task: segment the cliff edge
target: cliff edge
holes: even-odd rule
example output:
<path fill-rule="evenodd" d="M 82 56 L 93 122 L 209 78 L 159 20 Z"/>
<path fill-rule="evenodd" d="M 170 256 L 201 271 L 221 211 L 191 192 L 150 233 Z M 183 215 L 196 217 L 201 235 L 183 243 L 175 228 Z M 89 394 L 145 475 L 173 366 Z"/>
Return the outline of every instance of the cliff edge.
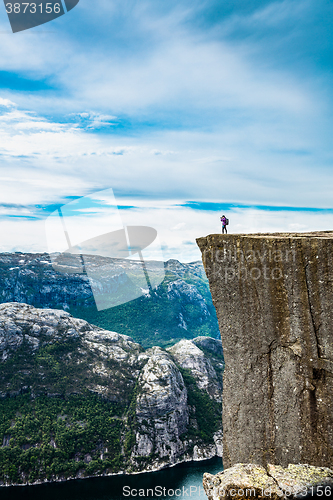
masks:
<path fill-rule="evenodd" d="M 225 469 L 237 463 L 278 464 L 283 466 L 300 463 L 329 467 L 333 465 L 333 241 L 333 232 L 216 235 L 197 239 L 218 317 L 226 366 L 224 374 L 223 405 L 223 462 Z"/>

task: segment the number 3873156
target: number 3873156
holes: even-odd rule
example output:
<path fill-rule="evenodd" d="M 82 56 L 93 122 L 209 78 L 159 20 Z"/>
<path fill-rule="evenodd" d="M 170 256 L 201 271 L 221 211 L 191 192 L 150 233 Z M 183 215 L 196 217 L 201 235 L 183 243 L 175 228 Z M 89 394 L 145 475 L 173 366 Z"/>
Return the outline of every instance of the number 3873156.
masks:
<path fill-rule="evenodd" d="M 29 13 L 33 14 L 38 13 L 49 13 L 47 14 L 56 13 L 56 14 L 60 13 L 61 9 L 60 3 L 43 3 L 38 4 L 34 3 L 6 3 L 6 12 L 9 14 L 13 13 L 16 14 L 24 14 Z"/>

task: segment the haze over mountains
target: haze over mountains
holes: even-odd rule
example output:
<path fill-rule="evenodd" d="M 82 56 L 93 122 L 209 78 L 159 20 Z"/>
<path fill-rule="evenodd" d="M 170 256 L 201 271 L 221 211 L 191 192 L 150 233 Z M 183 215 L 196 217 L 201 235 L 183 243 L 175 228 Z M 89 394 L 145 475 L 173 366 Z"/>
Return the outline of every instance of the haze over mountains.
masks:
<path fill-rule="evenodd" d="M 201 262 L 183 264 L 176 260 L 170 260 L 164 263 L 165 278 L 160 285 L 151 289 L 141 289 L 142 295 L 136 299 L 118 306 L 99 311 L 97 310 L 88 277 L 74 271 L 70 267 L 54 269 L 48 254 L 44 253 L 30 254 L 17 252 L 0 254 L 0 302 L 17 302 L 30 304 L 36 307 L 62 309 L 79 318 L 84 319 L 100 327 L 130 336 L 144 347 L 156 345 L 164 347 L 169 346 L 183 338 L 190 339 L 201 335 L 220 338 L 215 309 L 213 305 L 207 279 Z M 129 286 L 133 287 L 136 269 L 142 267 L 140 261 L 134 261 L 101 257 L 90 257 L 92 265 L 108 267 L 109 275 L 114 267 L 114 275 L 109 278 L 110 292 L 125 293 Z M 161 263 L 147 261 L 145 265 L 150 272 L 161 268 Z"/>

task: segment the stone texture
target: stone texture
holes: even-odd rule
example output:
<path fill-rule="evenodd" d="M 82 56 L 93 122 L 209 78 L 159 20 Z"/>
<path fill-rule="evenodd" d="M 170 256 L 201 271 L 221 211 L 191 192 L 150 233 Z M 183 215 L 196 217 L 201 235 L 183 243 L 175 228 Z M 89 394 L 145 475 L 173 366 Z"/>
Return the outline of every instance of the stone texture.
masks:
<path fill-rule="evenodd" d="M 285 492 L 289 491 L 295 495 L 299 493 L 312 486 L 329 484 L 332 488 L 327 491 L 333 494 L 333 471 L 331 469 L 324 467 L 319 467 L 297 464 L 289 464 L 287 468 L 270 464 L 268 464 L 267 469 L 268 475 L 272 477 L 277 483 L 280 489 Z"/>
<path fill-rule="evenodd" d="M 244 464 L 240 463 L 216 475 L 205 473 L 203 479 L 203 484 L 206 494 L 210 500 L 220 500 L 223 498 L 232 498 L 236 500 L 243 500 L 248 498 L 257 499 L 269 498 L 274 500 L 299 497 L 304 498 L 306 493 L 315 498 L 316 487 L 320 485 L 319 492 L 319 496 L 323 496 L 326 486 L 326 493 L 330 494 L 333 490 L 333 471 L 328 468 L 305 465 L 297 465 L 289 464 L 287 468 L 268 464 L 267 468 L 253 464 Z"/>
<path fill-rule="evenodd" d="M 28 304 L 14 303 L 0 304 L 0 397 L 14 397 L 30 390 L 32 396 L 66 397 L 70 395 L 83 393 L 87 390 L 126 407 L 133 405 L 133 424 L 134 442 L 130 452 L 130 463 L 125 472 L 138 472 L 144 470 L 155 470 L 181 462 L 209 458 L 222 455 L 222 421 L 220 428 L 209 441 L 189 433 L 191 425 L 195 425 L 195 413 L 189 419 L 192 409 L 188 402 L 188 392 L 179 368 L 187 357 L 193 361 L 187 365 L 199 390 L 207 392 L 212 400 L 222 387 L 222 341 L 200 337 L 184 343 L 180 342 L 167 352 L 158 346 L 145 350 L 128 336 L 105 330 L 80 319 L 74 318 L 67 312 L 61 310 L 39 309 Z M 65 347 L 63 356 L 58 359 L 60 369 L 56 372 L 50 372 L 47 365 L 32 362 L 40 355 L 42 349 L 48 348 L 55 344 Z M 3 445 L 7 447 L 10 437 L 3 436 Z M 66 371 L 66 379 L 62 384 L 62 376 Z M 85 461 L 90 462 L 88 454 Z M 54 441 L 53 447 L 58 447 Z M 202 381 L 200 374 L 202 368 Z"/>
<path fill-rule="evenodd" d="M 216 475 L 205 473 L 203 479 L 203 484 L 206 494 L 210 500 L 220 500 L 220 498 L 229 496 L 237 500 L 241 500 L 244 498 L 265 498 L 264 491 L 268 489 L 270 493 L 269 497 L 273 500 L 280 498 L 278 494 L 279 489 L 273 478 L 268 476 L 264 467 L 253 464 L 236 464 L 236 465 Z"/>
<path fill-rule="evenodd" d="M 153 452 L 159 457 L 158 461 L 164 460 L 165 464 L 176 463 L 179 456 L 187 451 L 186 447 L 180 437 L 187 430 L 189 422 L 189 409 L 187 403 L 187 391 L 182 377 L 171 356 L 157 346 L 149 350 L 149 358 L 140 374 L 138 382 L 138 394 L 136 408 L 136 414 L 138 425 L 136 436 L 136 445 L 132 457 L 147 457 Z M 148 465 L 148 469 L 154 469 L 154 459 Z"/>
<path fill-rule="evenodd" d="M 224 368 L 224 363 L 220 360 L 214 357 L 215 344 L 221 348 L 221 341 L 214 339 L 206 339 L 210 342 L 209 346 L 212 346 L 212 354 L 208 358 L 198 346 L 203 346 L 205 342 L 206 337 L 199 337 L 192 341 L 184 339 L 180 341 L 172 347 L 167 349 L 182 368 L 190 370 L 197 383 L 198 387 L 206 391 L 214 399 L 222 403 L 222 391 L 223 387 L 222 382 L 222 372 Z"/>
<path fill-rule="evenodd" d="M 285 466 L 290 463 L 305 463 L 318 466 L 333 466 L 333 241 L 333 232 L 291 233 L 232 235 L 212 235 L 196 240 L 202 252 L 203 261 L 218 318 L 226 365 L 224 374 L 223 413 L 224 444 L 223 459 L 225 468 L 240 462 L 246 463 L 251 462 L 265 466 L 269 463 Z"/>

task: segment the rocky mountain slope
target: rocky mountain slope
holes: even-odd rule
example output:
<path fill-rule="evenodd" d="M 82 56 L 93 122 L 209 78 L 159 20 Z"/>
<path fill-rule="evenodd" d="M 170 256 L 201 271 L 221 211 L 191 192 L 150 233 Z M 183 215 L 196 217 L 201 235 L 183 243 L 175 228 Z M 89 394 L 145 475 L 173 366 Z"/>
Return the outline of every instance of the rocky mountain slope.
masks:
<path fill-rule="evenodd" d="M 198 262 L 182 264 L 174 259 L 164 263 L 165 278 L 159 286 L 152 289 L 142 290 L 143 296 L 124 304 L 101 311 L 97 310 L 88 277 L 75 271 L 70 265 L 53 266 L 48 254 L 28 254 L 16 252 L 0 254 L 0 302 L 17 302 L 30 304 L 36 307 L 62 309 L 69 312 L 74 316 L 83 319 L 100 327 L 128 335 L 145 347 L 157 345 L 164 347 L 170 346 L 182 338 L 192 339 L 197 336 L 207 335 L 216 338 L 220 338 L 216 314 L 212 301 L 207 279 L 202 264 Z M 90 265 L 104 267 L 111 273 L 109 280 L 110 290 L 121 290 L 135 273 L 138 267 L 142 270 L 140 262 L 102 257 L 90 256 Z M 155 269 L 160 267 L 160 263 L 146 261 L 147 270 L 153 273 Z"/>
<path fill-rule="evenodd" d="M 30 305 L 13 302 L 0 305 L 0 357 L 1 361 L 0 394 L 1 417 L 0 424 L 0 484 L 23 483 L 104 474 L 153 470 L 183 461 L 208 458 L 221 453 L 221 407 L 223 356 L 221 341 L 206 337 L 180 341 L 167 350 L 155 346 L 146 350 L 128 336 L 99 328 L 62 310 L 38 309 Z M 21 289 L 21 281 L 15 293 Z"/>

